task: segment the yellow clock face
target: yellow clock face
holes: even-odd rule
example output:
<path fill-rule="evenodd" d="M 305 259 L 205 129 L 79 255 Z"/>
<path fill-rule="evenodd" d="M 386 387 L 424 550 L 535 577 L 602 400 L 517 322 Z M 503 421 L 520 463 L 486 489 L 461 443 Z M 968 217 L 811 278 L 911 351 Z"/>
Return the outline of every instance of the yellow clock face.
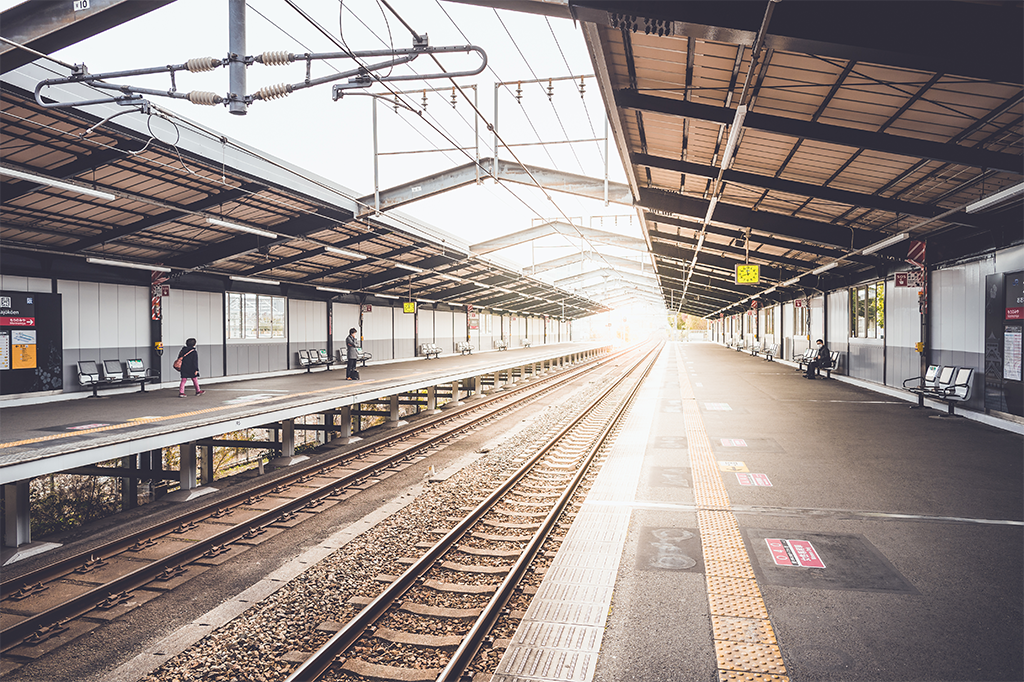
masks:
<path fill-rule="evenodd" d="M 735 265 L 735 280 L 737 284 L 755 284 L 759 283 L 759 265 Z"/>

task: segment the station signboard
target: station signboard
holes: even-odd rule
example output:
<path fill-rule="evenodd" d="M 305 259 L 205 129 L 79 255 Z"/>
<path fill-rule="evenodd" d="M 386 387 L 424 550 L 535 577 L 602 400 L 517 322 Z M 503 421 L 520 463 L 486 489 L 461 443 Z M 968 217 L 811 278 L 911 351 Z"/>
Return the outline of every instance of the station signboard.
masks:
<path fill-rule="evenodd" d="M 755 264 L 735 265 L 735 284 L 757 284 L 760 282 L 759 271 L 759 265 Z"/>
<path fill-rule="evenodd" d="M 63 364 L 61 298 L 60 294 L 29 292 L 2 291 L 0 295 L 0 393 L 6 395 L 63 389 Z"/>

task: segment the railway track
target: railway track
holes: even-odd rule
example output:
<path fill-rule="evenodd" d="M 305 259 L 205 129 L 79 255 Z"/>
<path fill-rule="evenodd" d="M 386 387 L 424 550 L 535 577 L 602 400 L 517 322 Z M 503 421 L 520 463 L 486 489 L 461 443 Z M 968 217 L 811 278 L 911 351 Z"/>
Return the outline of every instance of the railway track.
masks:
<path fill-rule="evenodd" d="M 657 347 L 638 360 L 573 419 L 533 452 L 511 476 L 473 507 L 418 558 L 405 560 L 410 566 L 399 576 L 379 576 L 389 584 L 378 596 L 352 599 L 365 606 L 290 674 L 286 682 L 298 682 L 351 677 L 400 680 L 467 680 L 475 659 L 500 619 L 512 615 L 506 608 L 529 575 L 536 579 L 543 573 L 536 560 L 548 558 L 561 539 L 556 529 L 568 530 L 575 500 L 582 501 L 602 452 L 657 356 Z M 439 601 L 450 603 L 453 595 L 463 604 L 458 607 L 438 606 Z M 414 660 L 415 668 L 401 663 Z M 437 633 L 443 621 L 444 634 Z"/>
<path fill-rule="evenodd" d="M 75 627 L 76 619 L 108 621 L 132 599 L 133 592 L 139 589 L 169 591 L 199 572 L 228 559 L 280 529 L 289 527 L 350 497 L 378 477 L 413 464 L 426 454 L 536 399 L 566 383 L 619 360 L 620 354 L 614 354 L 515 386 L 460 408 L 447 409 L 441 414 L 416 421 L 413 427 L 317 461 L 314 465 L 294 468 L 286 476 L 210 504 L 201 504 L 172 520 L 155 524 L 135 534 L 66 557 L 51 564 L 0 583 L 0 650 L 9 658 L 33 658 L 30 648 L 46 648 L 48 640 L 63 636 Z"/>

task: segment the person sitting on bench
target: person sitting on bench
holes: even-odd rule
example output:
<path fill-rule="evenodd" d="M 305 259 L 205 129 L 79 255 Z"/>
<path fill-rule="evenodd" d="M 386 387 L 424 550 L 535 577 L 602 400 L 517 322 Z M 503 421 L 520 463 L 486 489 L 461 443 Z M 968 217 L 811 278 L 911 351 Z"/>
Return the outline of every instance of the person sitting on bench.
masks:
<path fill-rule="evenodd" d="M 830 352 L 827 346 L 821 338 L 816 341 L 817 346 L 817 350 L 813 358 L 807 364 L 807 368 L 805 378 L 812 379 L 816 378 L 818 367 L 828 367 L 830 364 Z"/>

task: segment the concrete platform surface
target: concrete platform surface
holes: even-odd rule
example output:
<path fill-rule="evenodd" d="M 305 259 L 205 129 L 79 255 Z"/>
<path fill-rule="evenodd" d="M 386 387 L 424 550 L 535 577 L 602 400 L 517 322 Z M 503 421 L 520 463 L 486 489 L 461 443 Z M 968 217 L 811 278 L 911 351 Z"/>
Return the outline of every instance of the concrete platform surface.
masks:
<path fill-rule="evenodd" d="M 1024 680 L 1024 437 L 935 410 L 912 410 L 906 402 L 852 385 L 828 380 L 809 381 L 791 367 L 732 352 L 715 344 L 667 344 L 619 436 L 602 473 L 548 573 L 535 601 L 509 648 L 494 680 L 646 680 L 942 681 Z M 595 518 L 606 532 L 594 533 Z"/>

